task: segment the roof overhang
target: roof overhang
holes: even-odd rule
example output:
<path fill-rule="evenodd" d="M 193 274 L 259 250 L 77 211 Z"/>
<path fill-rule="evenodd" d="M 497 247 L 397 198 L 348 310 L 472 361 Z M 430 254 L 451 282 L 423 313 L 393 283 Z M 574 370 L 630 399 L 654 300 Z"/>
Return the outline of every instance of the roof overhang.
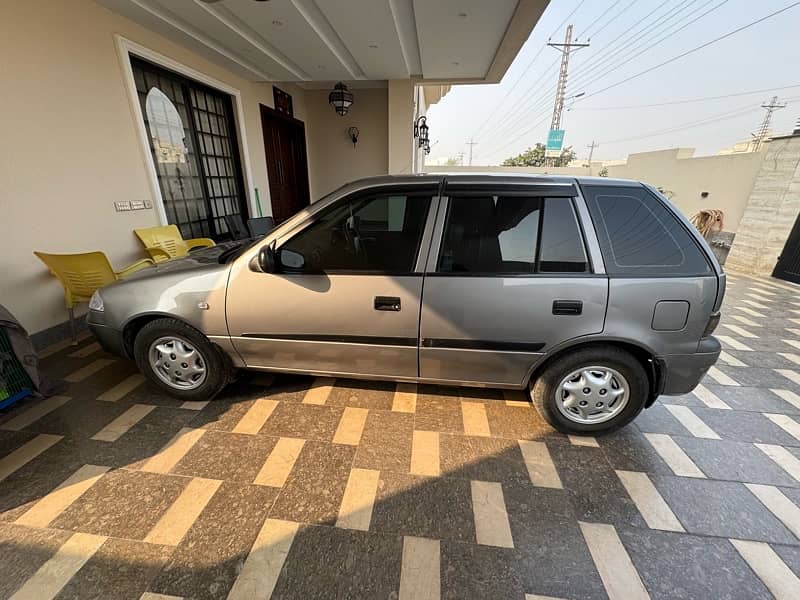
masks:
<path fill-rule="evenodd" d="M 315 87 L 332 81 L 373 82 L 394 79 L 411 79 L 421 84 L 494 83 L 499 81 L 540 18 L 550 0 L 122 0 L 95 0 L 100 4 L 190 49 L 252 81 L 291 81 Z"/>

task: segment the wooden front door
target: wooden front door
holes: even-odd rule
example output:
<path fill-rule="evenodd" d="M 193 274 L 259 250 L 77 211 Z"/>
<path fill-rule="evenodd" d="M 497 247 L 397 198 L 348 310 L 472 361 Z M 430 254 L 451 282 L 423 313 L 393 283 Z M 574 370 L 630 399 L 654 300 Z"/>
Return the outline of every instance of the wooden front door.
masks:
<path fill-rule="evenodd" d="M 280 223 L 310 204 L 307 161 L 304 125 L 302 121 L 286 116 L 261 104 L 261 115 L 269 182 L 272 213 L 275 223 Z"/>
<path fill-rule="evenodd" d="M 773 276 L 787 281 L 796 283 L 800 283 L 800 214 L 797 219 L 784 247 L 773 273 Z"/>

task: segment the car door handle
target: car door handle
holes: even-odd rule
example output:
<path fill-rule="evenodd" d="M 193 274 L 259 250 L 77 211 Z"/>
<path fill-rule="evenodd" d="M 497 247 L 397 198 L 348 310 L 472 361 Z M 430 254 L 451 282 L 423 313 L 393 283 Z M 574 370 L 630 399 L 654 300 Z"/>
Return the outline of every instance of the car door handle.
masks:
<path fill-rule="evenodd" d="M 574 300 L 554 300 L 552 306 L 552 314 L 557 315 L 578 315 L 582 314 L 582 308 L 583 304 L 582 301 Z"/>
<path fill-rule="evenodd" d="M 377 296 L 374 299 L 374 309 L 382 311 L 401 311 L 401 301 L 399 297 Z"/>

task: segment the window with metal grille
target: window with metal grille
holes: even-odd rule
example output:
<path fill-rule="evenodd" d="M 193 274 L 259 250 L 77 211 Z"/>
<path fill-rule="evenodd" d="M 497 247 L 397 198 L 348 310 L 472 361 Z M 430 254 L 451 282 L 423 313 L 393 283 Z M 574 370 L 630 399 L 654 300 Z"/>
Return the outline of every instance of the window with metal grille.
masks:
<path fill-rule="evenodd" d="M 221 240 L 230 238 L 224 216 L 240 214 L 244 220 L 248 217 L 243 184 L 241 164 L 234 120 L 232 99 L 229 95 L 135 57 L 131 57 L 134 78 L 168 223 L 177 225 L 185 238 L 205 237 Z"/>

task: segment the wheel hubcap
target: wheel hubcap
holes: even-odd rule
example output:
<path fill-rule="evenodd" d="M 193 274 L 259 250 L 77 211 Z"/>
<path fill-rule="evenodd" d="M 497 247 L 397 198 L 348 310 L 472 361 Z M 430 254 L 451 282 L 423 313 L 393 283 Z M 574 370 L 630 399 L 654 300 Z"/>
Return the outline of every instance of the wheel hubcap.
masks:
<path fill-rule="evenodd" d="M 589 366 L 573 371 L 562 379 L 555 392 L 556 405 L 560 413 L 573 422 L 584 424 L 602 423 L 611 420 L 621 412 L 628 403 L 630 393 L 628 383 L 618 371 L 607 367 L 597 366 Z"/>
<path fill-rule="evenodd" d="M 149 354 L 150 366 L 159 378 L 168 385 L 176 389 L 189 390 L 199 387 L 206 380 L 206 363 L 202 355 L 193 344 L 177 336 L 166 336 L 157 339 L 151 344 Z"/>

